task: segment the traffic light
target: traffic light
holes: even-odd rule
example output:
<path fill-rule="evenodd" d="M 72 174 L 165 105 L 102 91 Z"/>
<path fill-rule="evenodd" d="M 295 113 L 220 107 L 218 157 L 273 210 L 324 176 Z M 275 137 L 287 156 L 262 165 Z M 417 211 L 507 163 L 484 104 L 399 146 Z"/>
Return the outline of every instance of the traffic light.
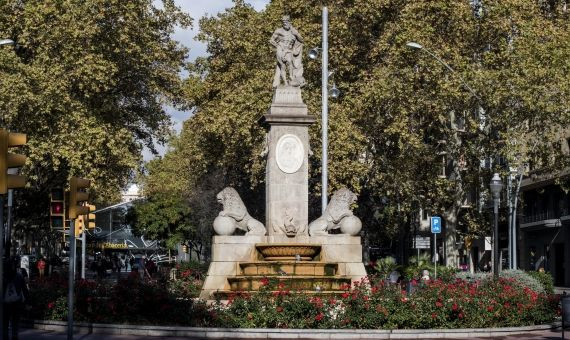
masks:
<path fill-rule="evenodd" d="M 96 214 L 92 213 L 92 212 L 96 210 L 96 206 L 94 205 L 87 205 L 89 209 L 89 213 L 87 216 L 87 218 L 85 224 L 88 229 L 95 229 L 96 225 L 95 218 L 96 220 Z"/>
<path fill-rule="evenodd" d="M 8 168 L 16 168 L 21 167 L 25 164 L 26 156 L 18 154 L 8 153 L 9 148 L 25 145 L 27 140 L 26 134 L 16 133 L 11 133 L 4 129 L 0 129 L 0 195 L 6 194 L 9 189 L 21 188 L 25 186 L 26 180 L 25 176 L 7 174 Z"/>
<path fill-rule="evenodd" d="M 50 197 L 50 225 L 52 229 L 62 230 L 64 229 L 65 213 L 65 199 L 64 190 L 61 188 L 57 188 L 51 190 Z"/>
<path fill-rule="evenodd" d="M 182 249 L 184 253 L 188 253 L 188 246 L 184 244 L 182 247 Z"/>
<path fill-rule="evenodd" d="M 90 186 L 90 181 L 86 179 L 76 177 L 72 177 L 70 180 L 69 207 L 68 214 L 69 219 L 75 219 L 81 215 L 85 215 L 89 213 L 89 208 L 86 206 L 80 205 L 80 203 L 87 201 L 89 197 L 88 193 L 83 191 Z"/>
<path fill-rule="evenodd" d="M 85 219 L 84 215 L 78 215 L 75 221 L 74 227 L 75 225 L 75 237 L 78 238 L 80 236 L 84 229 L 85 223 Z"/>

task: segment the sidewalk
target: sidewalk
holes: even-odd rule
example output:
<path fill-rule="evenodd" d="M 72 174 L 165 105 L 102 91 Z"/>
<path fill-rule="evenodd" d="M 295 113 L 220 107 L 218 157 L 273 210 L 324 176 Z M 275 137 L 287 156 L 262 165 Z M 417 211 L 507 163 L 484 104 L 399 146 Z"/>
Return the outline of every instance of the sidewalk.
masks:
<path fill-rule="evenodd" d="M 159 337 L 137 336 L 119 335 L 97 334 L 76 334 L 74 339 L 81 340 L 98 340 L 111 339 L 124 340 L 145 339 L 156 340 L 197 339 L 199 338 L 179 337 Z M 20 332 L 20 339 L 23 340 L 45 339 L 58 340 L 62 340 L 66 339 L 66 333 L 31 329 L 25 329 Z M 528 339 L 539 340 L 546 339 L 550 340 L 561 339 L 561 330 L 556 331 L 546 331 L 530 334 L 525 334 L 491 338 L 494 339 L 510 340 L 521 339 Z M 567 339 L 570 339 L 570 328 L 565 334 Z M 470 338 L 473 339 L 492 339 L 488 337 L 486 338 Z M 368 339 L 373 339 L 369 337 L 365 337 Z"/>

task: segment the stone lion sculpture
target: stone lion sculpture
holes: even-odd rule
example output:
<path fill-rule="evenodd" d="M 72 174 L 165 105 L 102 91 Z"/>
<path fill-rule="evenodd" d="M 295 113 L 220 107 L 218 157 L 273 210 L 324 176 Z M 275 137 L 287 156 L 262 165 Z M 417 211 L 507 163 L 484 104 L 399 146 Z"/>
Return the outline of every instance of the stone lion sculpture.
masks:
<path fill-rule="evenodd" d="M 261 222 L 251 217 L 239 195 L 235 189 L 231 187 L 226 187 L 216 195 L 217 201 L 223 205 L 223 209 L 216 218 L 214 222 L 214 229 L 218 235 L 229 235 L 233 234 L 236 228 L 246 231 L 246 235 L 266 235 L 266 228 Z"/>
<path fill-rule="evenodd" d="M 335 229 L 341 229 L 342 234 L 356 235 L 361 231 L 362 224 L 359 218 L 353 215 L 350 206 L 356 201 L 357 197 L 355 194 L 346 188 L 338 189 L 333 195 L 332 198 L 323 215 L 309 224 L 309 233 L 311 236 L 328 235 L 328 231 Z"/>

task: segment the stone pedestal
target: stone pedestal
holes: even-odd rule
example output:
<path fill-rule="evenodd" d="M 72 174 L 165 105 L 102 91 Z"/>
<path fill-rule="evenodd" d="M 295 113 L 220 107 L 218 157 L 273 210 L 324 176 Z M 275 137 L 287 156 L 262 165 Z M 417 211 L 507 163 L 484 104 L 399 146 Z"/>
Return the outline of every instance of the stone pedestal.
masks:
<path fill-rule="evenodd" d="M 266 194 L 266 227 L 269 235 L 277 235 L 286 234 L 290 236 L 301 235 L 308 235 L 308 156 L 310 148 L 309 143 L 308 126 L 316 120 L 313 116 L 307 114 L 307 106 L 303 103 L 299 87 L 276 87 L 271 108 L 259 121 L 268 131 L 267 136 Z"/>

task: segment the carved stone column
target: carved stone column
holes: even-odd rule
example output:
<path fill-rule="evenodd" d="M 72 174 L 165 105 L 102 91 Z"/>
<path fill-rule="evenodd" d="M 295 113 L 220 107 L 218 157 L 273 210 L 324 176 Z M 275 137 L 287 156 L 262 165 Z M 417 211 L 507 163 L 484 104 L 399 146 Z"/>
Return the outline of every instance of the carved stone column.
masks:
<path fill-rule="evenodd" d="M 314 122 L 315 118 L 307 113 L 307 106 L 303 103 L 300 87 L 278 86 L 275 90 L 272 104 L 267 114 L 260 118 L 259 123 L 268 130 L 267 137 L 266 192 L 266 227 L 269 235 L 287 234 L 289 236 L 308 235 L 308 163 L 309 145 L 308 126 Z"/>

